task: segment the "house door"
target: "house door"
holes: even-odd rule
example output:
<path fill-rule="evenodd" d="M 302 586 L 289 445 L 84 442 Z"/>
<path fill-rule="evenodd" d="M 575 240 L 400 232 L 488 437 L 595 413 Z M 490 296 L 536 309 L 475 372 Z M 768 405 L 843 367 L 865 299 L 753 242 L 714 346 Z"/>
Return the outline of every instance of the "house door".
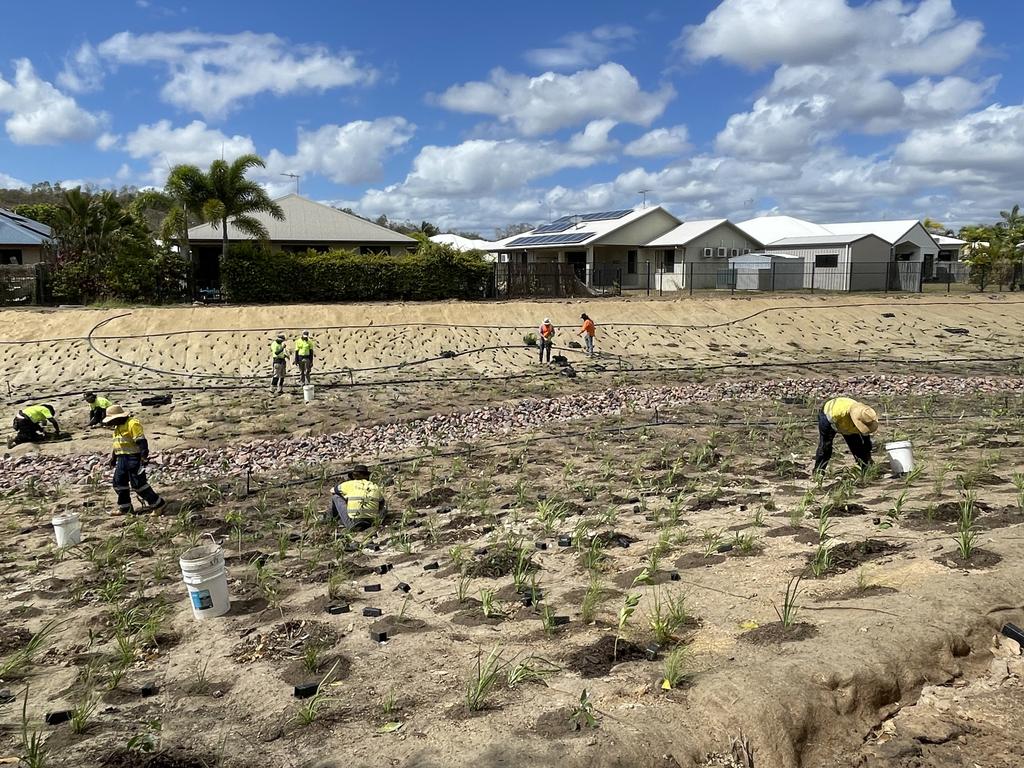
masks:
<path fill-rule="evenodd" d="M 924 280 L 929 280 L 933 278 L 934 274 L 934 267 L 935 255 L 930 253 L 925 253 L 923 259 L 923 270 L 922 274 Z"/>
<path fill-rule="evenodd" d="M 586 268 L 587 256 L 586 251 L 566 252 L 566 260 L 568 264 L 572 265 L 577 278 L 585 283 L 586 279 Z"/>

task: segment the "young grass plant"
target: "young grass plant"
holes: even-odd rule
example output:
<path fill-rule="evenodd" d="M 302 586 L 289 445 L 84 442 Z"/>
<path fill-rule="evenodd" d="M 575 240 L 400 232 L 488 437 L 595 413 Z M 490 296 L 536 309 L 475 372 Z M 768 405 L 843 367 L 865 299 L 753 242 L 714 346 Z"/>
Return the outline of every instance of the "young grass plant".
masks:
<path fill-rule="evenodd" d="M 663 664 L 663 678 L 662 687 L 667 690 L 678 688 L 688 678 L 692 660 L 692 656 L 688 650 L 682 646 L 678 646 L 666 655 Z"/>
<path fill-rule="evenodd" d="M 659 591 L 655 590 L 652 597 L 652 605 L 648 619 L 648 623 L 651 631 L 653 640 L 660 646 L 665 646 L 673 640 L 677 631 L 684 626 L 688 618 L 685 606 L 685 596 L 681 594 L 673 596 L 669 595 L 663 599 Z"/>
<path fill-rule="evenodd" d="M 968 490 L 961 501 L 957 533 L 954 539 L 960 559 L 966 561 L 970 559 L 976 550 L 977 536 L 977 531 L 975 527 L 976 505 L 976 499 L 973 493 Z"/>
<path fill-rule="evenodd" d="M 500 646 L 496 645 L 487 656 L 486 661 L 482 660 L 482 651 L 478 651 L 476 669 L 467 683 L 465 699 L 466 709 L 471 712 L 477 712 L 483 710 L 486 706 L 487 700 L 499 678 L 502 665 Z"/>
<path fill-rule="evenodd" d="M 27 768 L 45 768 L 48 763 L 49 748 L 46 746 L 42 731 L 30 729 L 27 711 L 29 689 L 26 685 L 21 718 L 21 733 L 22 737 L 20 761 Z"/>
<path fill-rule="evenodd" d="M 303 701 L 298 707 L 296 713 L 296 719 L 302 726 L 308 726 L 316 720 L 325 706 L 332 700 L 329 689 L 332 684 L 332 679 L 340 662 L 335 663 L 318 685 L 316 693 L 311 697 Z"/>
<path fill-rule="evenodd" d="M 580 615 L 581 621 L 585 624 L 591 624 L 594 620 L 597 608 L 601 601 L 604 595 L 604 589 L 598 576 L 592 573 L 589 584 L 582 602 Z"/>
<path fill-rule="evenodd" d="M 773 607 L 777 614 L 784 630 L 788 631 L 795 625 L 799 608 L 797 601 L 800 590 L 801 577 L 799 575 L 791 578 L 784 592 L 782 607 L 781 612 L 778 606 L 773 603 Z"/>

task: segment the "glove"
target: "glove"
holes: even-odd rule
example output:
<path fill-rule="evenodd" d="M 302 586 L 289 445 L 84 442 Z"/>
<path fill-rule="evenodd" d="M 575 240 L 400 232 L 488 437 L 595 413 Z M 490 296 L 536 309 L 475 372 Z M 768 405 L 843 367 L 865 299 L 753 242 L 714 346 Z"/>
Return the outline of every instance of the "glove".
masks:
<path fill-rule="evenodd" d="M 148 455 L 145 455 L 140 457 L 140 462 L 142 466 L 147 466 L 149 463 L 150 459 Z"/>
<path fill-rule="evenodd" d="M 112 468 L 116 467 L 117 462 L 116 457 L 117 456 L 111 456 L 109 460 L 108 461 L 108 466 Z"/>

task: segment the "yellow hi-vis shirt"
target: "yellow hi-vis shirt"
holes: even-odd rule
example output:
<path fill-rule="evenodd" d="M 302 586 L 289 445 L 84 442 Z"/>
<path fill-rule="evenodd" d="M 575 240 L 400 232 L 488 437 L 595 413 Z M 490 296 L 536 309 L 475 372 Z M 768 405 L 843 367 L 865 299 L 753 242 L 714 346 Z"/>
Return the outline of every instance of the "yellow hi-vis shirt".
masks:
<path fill-rule="evenodd" d="M 860 433 L 850 416 L 850 412 L 853 407 L 860 404 L 856 400 L 845 397 L 839 397 L 827 401 L 823 407 L 824 413 L 837 432 L 843 435 L 859 435 Z"/>
<path fill-rule="evenodd" d="M 89 404 L 91 409 L 101 409 L 105 410 L 109 408 L 113 404 L 110 400 L 106 398 L 101 396 L 97 396 L 93 402 Z"/>
<path fill-rule="evenodd" d="M 271 350 L 273 358 L 284 360 L 287 356 L 286 344 L 275 341 L 271 342 Z"/>
<path fill-rule="evenodd" d="M 125 422 L 116 426 L 113 431 L 113 452 L 117 455 L 133 455 L 141 453 L 141 448 L 138 444 L 139 439 L 145 439 L 143 427 L 137 418 L 132 417 Z"/>
<path fill-rule="evenodd" d="M 33 405 L 22 408 L 22 413 L 30 419 L 34 424 L 41 424 L 50 419 L 53 415 L 48 408 L 42 405 Z"/>
<path fill-rule="evenodd" d="M 345 499 L 348 514 L 353 520 L 364 519 L 373 519 L 379 514 L 383 497 L 383 492 L 380 486 L 368 480 L 349 480 L 339 485 L 338 490 Z"/>
<path fill-rule="evenodd" d="M 296 354 L 300 357 L 307 357 L 313 355 L 313 342 L 308 339 L 299 338 L 295 343 Z"/>

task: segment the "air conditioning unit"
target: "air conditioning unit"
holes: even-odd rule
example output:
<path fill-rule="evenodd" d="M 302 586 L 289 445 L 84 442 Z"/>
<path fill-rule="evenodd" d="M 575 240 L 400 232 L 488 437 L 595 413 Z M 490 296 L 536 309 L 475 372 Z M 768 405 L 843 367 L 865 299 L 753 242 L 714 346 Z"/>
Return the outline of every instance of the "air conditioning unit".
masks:
<path fill-rule="evenodd" d="M 751 253 L 751 251 L 749 248 L 745 248 L 742 252 L 745 255 Z"/>
<path fill-rule="evenodd" d="M 735 257 L 739 255 L 739 249 L 735 248 L 734 248 L 732 249 L 731 250 L 731 257 Z"/>
<path fill-rule="evenodd" d="M 719 247 L 718 250 L 717 255 L 720 257 L 725 257 L 727 254 L 727 249 L 724 247 Z"/>
<path fill-rule="evenodd" d="M 705 247 L 703 250 L 703 256 L 706 257 L 711 257 L 715 254 L 713 248 L 709 247 Z"/>

